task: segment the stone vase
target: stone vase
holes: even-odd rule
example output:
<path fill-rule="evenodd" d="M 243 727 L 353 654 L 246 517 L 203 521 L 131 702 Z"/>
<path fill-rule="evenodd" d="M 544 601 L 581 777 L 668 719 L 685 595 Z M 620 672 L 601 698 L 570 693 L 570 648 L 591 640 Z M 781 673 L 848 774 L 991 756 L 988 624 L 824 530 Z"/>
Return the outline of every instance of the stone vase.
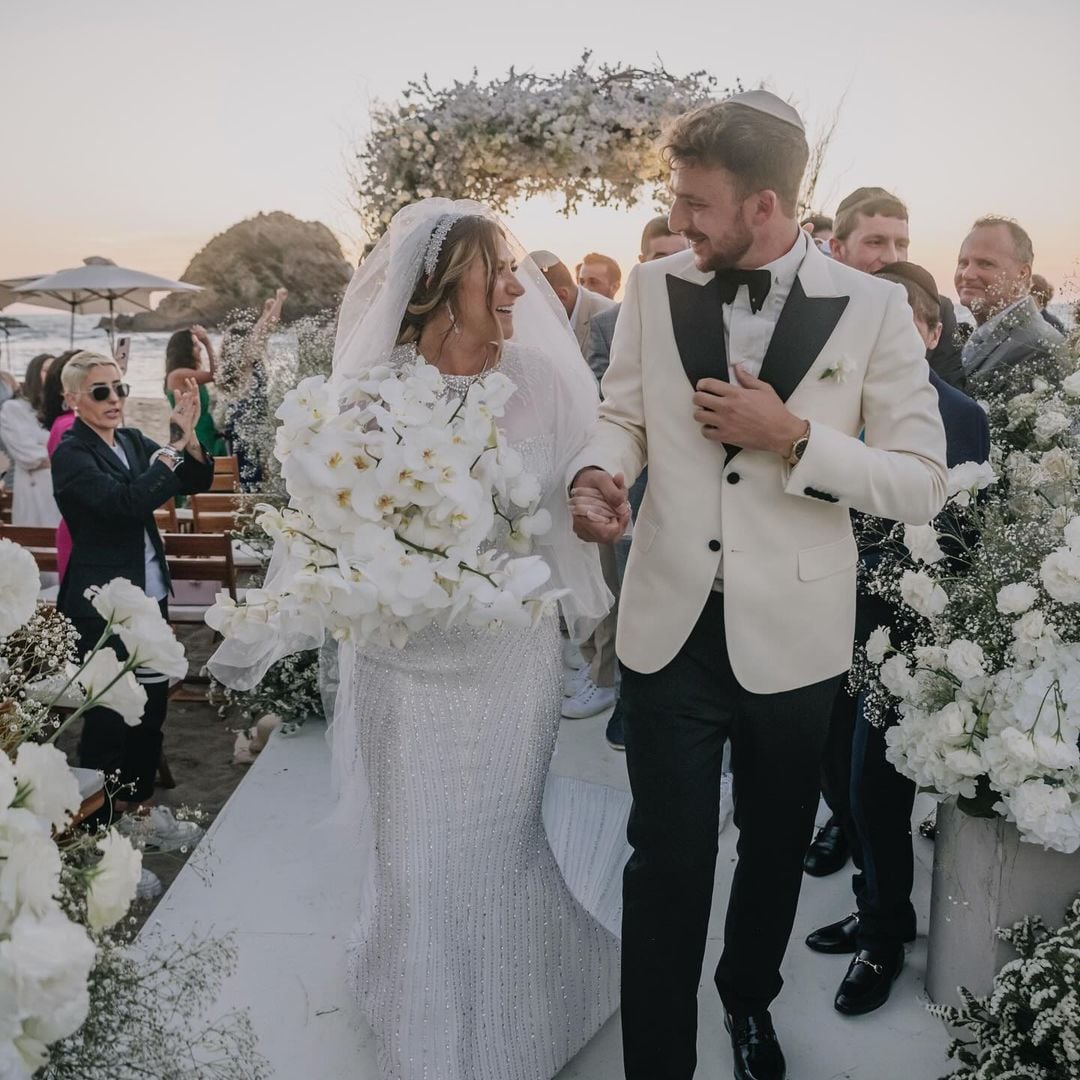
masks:
<path fill-rule="evenodd" d="M 1061 925 L 1068 904 L 1080 893 L 1080 852 L 1068 856 L 1021 840 L 1015 825 L 1000 818 L 976 818 L 962 812 L 951 798 L 939 806 L 933 871 L 926 987 L 933 1002 L 960 1005 L 959 985 L 978 995 L 990 994 L 997 971 L 1017 954 L 994 934 L 997 928 L 1009 927 L 1027 915 L 1039 915 L 1049 927 Z"/>

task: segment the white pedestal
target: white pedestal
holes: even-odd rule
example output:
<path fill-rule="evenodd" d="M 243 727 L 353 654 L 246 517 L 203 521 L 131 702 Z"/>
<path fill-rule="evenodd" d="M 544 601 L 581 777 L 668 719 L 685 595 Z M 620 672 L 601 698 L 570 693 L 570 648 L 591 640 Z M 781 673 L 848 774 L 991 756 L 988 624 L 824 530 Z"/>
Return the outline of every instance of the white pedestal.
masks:
<path fill-rule="evenodd" d="M 1060 925 L 1068 904 L 1080 893 L 1080 854 L 1064 855 L 1021 840 L 1014 825 L 1002 819 L 973 818 L 958 809 L 952 798 L 939 807 L 933 872 L 926 988 L 934 1002 L 959 1005 L 959 985 L 980 996 L 991 993 L 994 976 L 1016 953 L 996 935 L 996 929 L 1010 927 L 1027 915 L 1038 915 L 1050 926 Z"/>

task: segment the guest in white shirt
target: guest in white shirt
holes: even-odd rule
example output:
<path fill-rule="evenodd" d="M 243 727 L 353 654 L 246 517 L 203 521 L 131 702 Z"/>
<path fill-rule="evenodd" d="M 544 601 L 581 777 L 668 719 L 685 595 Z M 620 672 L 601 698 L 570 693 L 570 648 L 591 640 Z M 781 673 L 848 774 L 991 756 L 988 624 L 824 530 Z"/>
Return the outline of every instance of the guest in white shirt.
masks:
<path fill-rule="evenodd" d="M 0 412 L 0 438 L 12 463 L 13 484 L 12 525 L 56 527 L 61 517 L 53 495 L 50 461 L 47 449 L 49 432 L 39 418 L 43 383 L 54 358 L 48 354 L 39 354 L 30 361 L 18 396 L 6 402 Z"/>

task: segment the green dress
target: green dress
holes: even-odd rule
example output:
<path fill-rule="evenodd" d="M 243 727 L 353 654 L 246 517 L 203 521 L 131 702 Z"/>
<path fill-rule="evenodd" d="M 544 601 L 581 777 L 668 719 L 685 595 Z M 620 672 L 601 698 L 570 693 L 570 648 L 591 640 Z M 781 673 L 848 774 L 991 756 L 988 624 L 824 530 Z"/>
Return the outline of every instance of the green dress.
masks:
<path fill-rule="evenodd" d="M 200 416 L 195 428 L 195 433 L 201 445 L 215 456 L 223 456 L 227 453 L 223 439 L 215 427 L 211 412 L 210 396 L 206 383 L 200 383 L 198 387 L 200 406 Z M 171 407 L 175 407 L 175 396 L 172 391 L 165 389 L 165 395 Z"/>

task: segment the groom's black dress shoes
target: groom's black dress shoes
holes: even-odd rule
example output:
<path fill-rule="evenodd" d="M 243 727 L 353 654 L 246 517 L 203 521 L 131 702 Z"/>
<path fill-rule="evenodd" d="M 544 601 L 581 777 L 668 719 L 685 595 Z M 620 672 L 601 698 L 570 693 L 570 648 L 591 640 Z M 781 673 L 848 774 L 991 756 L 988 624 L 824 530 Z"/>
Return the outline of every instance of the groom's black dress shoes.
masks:
<path fill-rule="evenodd" d="M 847 973 L 841 983 L 834 1001 L 835 1009 L 846 1015 L 861 1015 L 877 1009 L 888 1000 L 893 983 L 902 969 L 904 961 L 904 945 L 892 947 L 861 949 L 852 960 Z"/>
<path fill-rule="evenodd" d="M 820 829 L 808 849 L 803 861 L 803 868 L 806 873 L 816 877 L 828 876 L 841 869 L 849 858 L 849 848 L 841 825 L 831 821 Z"/>
<path fill-rule="evenodd" d="M 734 1061 L 734 1080 L 786 1080 L 786 1064 L 768 1011 L 744 1016 L 734 1016 L 725 1010 L 725 1025 L 731 1037 Z"/>
<path fill-rule="evenodd" d="M 822 927 L 810 933 L 805 940 L 807 946 L 817 952 L 831 954 L 854 953 L 857 949 L 859 918 L 858 913 L 852 913 L 839 921 Z"/>

